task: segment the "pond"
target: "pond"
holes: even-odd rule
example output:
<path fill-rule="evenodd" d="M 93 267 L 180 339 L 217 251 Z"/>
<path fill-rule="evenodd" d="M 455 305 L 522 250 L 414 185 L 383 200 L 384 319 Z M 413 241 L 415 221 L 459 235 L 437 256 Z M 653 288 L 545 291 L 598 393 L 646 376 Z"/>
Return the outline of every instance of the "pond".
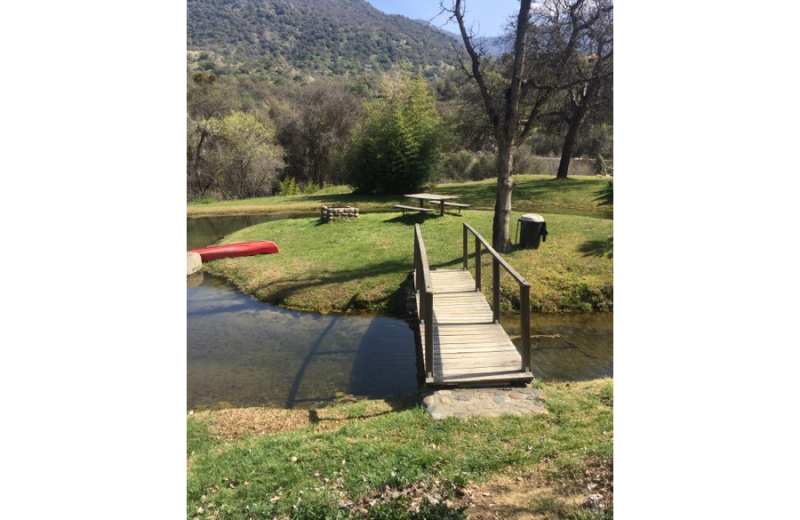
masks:
<path fill-rule="evenodd" d="M 416 359 L 412 329 L 404 320 L 382 317 L 326 315 L 291 311 L 259 302 L 220 278 L 198 272 L 203 282 L 188 289 L 188 351 L 187 368 L 189 409 L 212 408 L 223 406 L 255 406 L 302 407 L 330 401 L 343 394 L 380 398 L 412 393 L 416 390 Z"/>
<path fill-rule="evenodd" d="M 408 323 L 399 319 L 380 316 L 328 315 L 291 311 L 260 302 L 220 278 L 201 272 L 187 278 L 187 409 L 258 406 L 287 407 L 312 407 L 347 395 L 380 398 L 413 393 L 417 388 L 416 357 L 413 332 Z M 613 315 L 609 313 L 591 314 L 532 314 L 533 375 L 544 380 L 581 380 L 613 376 Z M 268 220 L 311 216 L 307 214 L 275 214 L 228 217 L 187 218 L 187 240 L 190 248 L 210 245 L 231 232 Z M 502 324 L 515 343 L 519 344 L 519 315 L 502 315 Z"/>
<path fill-rule="evenodd" d="M 257 215 L 241 215 L 187 218 L 187 250 L 210 246 L 227 235 L 241 229 L 269 221 L 317 216 L 318 213 L 294 212 L 292 213 L 276 213 Z"/>

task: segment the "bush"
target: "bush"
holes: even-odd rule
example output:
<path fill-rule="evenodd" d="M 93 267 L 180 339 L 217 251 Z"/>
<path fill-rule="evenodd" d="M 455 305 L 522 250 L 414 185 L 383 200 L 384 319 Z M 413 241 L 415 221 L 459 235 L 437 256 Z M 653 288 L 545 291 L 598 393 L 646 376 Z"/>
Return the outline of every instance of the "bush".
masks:
<path fill-rule="evenodd" d="M 469 175 L 476 162 L 475 154 L 464 150 L 443 155 L 436 178 L 437 182 L 452 181 L 465 181 L 470 179 Z"/>
<path fill-rule="evenodd" d="M 368 108 L 367 120 L 361 132 L 356 136 L 348 161 L 348 175 L 350 182 L 359 193 L 380 194 L 394 194 L 415 191 L 432 182 L 440 156 L 440 132 L 442 128 L 442 120 L 436 108 L 433 96 L 429 93 L 424 79 L 420 76 L 413 81 L 406 79 L 389 89 L 385 99 Z"/>
<path fill-rule="evenodd" d="M 547 163 L 540 158 L 535 156 L 530 147 L 522 146 L 514 150 L 512 170 L 512 174 L 516 175 L 525 174 L 545 174 L 548 169 Z"/>
<path fill-rule="evenodd" d="M 608 170 L 607 165 L 602 155 L 600 154 L 596 157 L 595 166 L 595 173 L 599 175 L 608 175 Z"/>
<path fill-rule="evenodd" d="M 302 193 L 309 194 L 313 194 L 325 189 L 325 182 L 322 182 L 318 185 L 313 182 L 309 181 L 305 186 Z"/>
<path fill-rule="evenodd" d="M 482 153 L 477 153 L 477 161 L 470 173 L 470 180 L 481 180 L 494 177 L 496 176 L 496 157 L 494 154 Z"/>
<path fill-rule="evenodd" d="M 298 189 L 296 181 L 293 177 L 287 177 L 281 181 L 280 181 L 278 190 L 281 195 L 295 195 L 298 193 Z"/>

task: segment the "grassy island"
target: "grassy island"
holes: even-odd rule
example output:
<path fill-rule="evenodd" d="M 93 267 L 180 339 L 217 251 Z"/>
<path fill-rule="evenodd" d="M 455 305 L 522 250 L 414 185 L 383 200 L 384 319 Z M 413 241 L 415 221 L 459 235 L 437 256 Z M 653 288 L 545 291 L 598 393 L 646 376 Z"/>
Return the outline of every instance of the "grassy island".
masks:
<path fill-rule="evenodd" d="M 413 266 L 413 223 L 420 223 L 432 268 L 460 268 L 462 259 L 462 222 L 468 222 L 486 237 L 491 237 L 492 211 L 465 211 L 462 216 L 407 215 L 403 217 L 398 213 L 365 213 L 360 218 L 321 224 L 316 217 L 267 222 L 238 231 L 226 237 L 222 243 L 272 239 L 280 246 L 280 254 L 217 260 L 205 265 L 204 269 L 230 279 L 244 291 L 264 301 L 295 309 L 326 312 L 366 311 L 397 313 L 404 304 L 402 286 Z M 544 214 L 550 235 L 538 250 L 517 250 L 504 256 L 532 285 L 531 299 L 534 310 L 545 312 L 572 311 L 611 311 L 613 306 L 613 249 L 611 220 L 568 215 Z M 506 307 L 518 307 L 518 290 L 513 278 L 501 275 L 501 295 Z M 484 273 L 490 273 L 490 255 L 483 255 Z M 490 290 L 491 275 L 484 277 L 484 291 Z M 474 271 L 474 250 L 471 244 L 470 266 Z M 521 213 L 514 213 L 511 221 L 515 223 Z"/>

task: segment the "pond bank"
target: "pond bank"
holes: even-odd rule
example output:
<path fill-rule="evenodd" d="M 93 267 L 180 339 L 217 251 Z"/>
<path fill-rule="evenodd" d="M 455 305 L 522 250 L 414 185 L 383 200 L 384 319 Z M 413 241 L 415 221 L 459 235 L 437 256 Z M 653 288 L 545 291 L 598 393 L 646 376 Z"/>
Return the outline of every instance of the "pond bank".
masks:
<path fill-rule="evenodd" d="M 267 222 L 243 229 L 227 236 L 222 243 L 270 239 L 281 247 L 281 254 L 218 260 L 205 265 L 204 269 L 230 280 L 242 290 L 263 301 L 291 309 L 327 313 L 369 312 L 403 316 L 405 312 L 404 283 L 413 266 L 413 224 L 420 222 L 432 269 L 460 267 L 462 250 L 462 222 L 468 222 L 486 237 L 491 236 L 492 212 L 465 211 L 462 217 L 447 215 L 443 218 L 424 215 L 410 215 L 403 217 L 396 213 L 370 213 L 353 220 L 321 224 L 317 218 L 304 218 Z M 613 220 L 544 213 L 550 233 L 547 241 L 537 250 L 517 250 L 503 256 L 532 284 L 531 301 L 534 312 L 584 312 L 613 310 Z M 501 297 L 503 310 L 518 308 L 517 286 L 511 277 L 501 276 Z M 484 255 L 482 264 L 489 270 L 489 255 Z M 484 291 L 490 290 L 491 280 L 484 280 Z M 514 223 L 521 213 L 511 214 Z"/>

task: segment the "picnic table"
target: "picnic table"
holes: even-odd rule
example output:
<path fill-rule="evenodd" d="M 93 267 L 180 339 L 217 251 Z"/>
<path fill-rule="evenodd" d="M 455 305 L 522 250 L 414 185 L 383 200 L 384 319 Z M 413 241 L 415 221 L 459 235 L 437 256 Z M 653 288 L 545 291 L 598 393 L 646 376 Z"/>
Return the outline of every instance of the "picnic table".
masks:
<path fill-rule="evenodd" d="M 458 198 L 458 196 L 450 195 L 445 195 L 426 193 L 419 193 L 417 194 L 407 194 L 403 196 L 413 199 L 418 199 L 420 208 L 424 207 L 425 200 L 426 201 L 438 202 L 440 210 L 440 215 L 444 215 L 445 201 Z"/>

